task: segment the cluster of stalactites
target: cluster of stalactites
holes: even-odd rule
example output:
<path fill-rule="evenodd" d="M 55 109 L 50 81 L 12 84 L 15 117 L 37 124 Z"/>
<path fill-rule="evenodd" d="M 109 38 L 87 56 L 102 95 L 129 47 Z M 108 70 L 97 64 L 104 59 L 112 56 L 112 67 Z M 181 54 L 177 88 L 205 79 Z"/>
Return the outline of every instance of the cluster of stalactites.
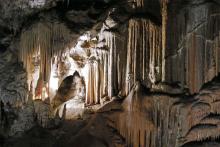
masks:
<path fill-rule="evenodd" d="M 127 94 L 128 94 L 133 85 L 137 80 L 146 82 L 150 81 L 150 83 L 154 83 L 161 80 L 162 53 L 161 46 L 161 28 L 155 25 L 155 24 L 148 20 L 144 19 L 131 19 L 129 22 L 128 35 L 128 39 L 127 60 L 127 74 L 126 72 L 127 78 L 126 88 Z"/>
<path fill-rule="evenodd" d="M 108 52 L 104 51 L 105 50 L 91 49 L 95 52 L 96 56 L 96 59 L 88 59 L 88 60 L 85 65 L 84 69 L 86 72 L 85 76 L 84 74 L 86 89 L 86 104 L 96 104 L 100 103 L 101 98 L 103 98 L 106 94 L 106 84 L 107 72 L 106 74 L 107 67 L 105 66 L 109 65 L 107 63 Z"/>
<path fill-rule="evenodd" d="M 21 61 L 23 61 L 24 66 L 26 69 L 29 76 L 29 80 L 31 79 L 31 75 L 34 69 L 33 60 L 33 56 L 40 56 L 40 75 L 44 81 L 48 82 L 50 75 L 51 70 L 52 58 L 56 55 L 62 54 L 61 53 L 61 51 L 65 48 L 69 38 L 69 31 L 63 24 L 51 23 L 38 23 L 29 30 L 24 31 L 21 35 L 20 46 L 20 57 Z"/>
<path fill-rule="evenodd" d="M 180 105 L 174 106 L 176 100 L 166 96 L 159 96 L 147 95 L 143 93 L 144 89 L 139 83 L 135 83 L 135 84 L 131 91 L 127 97 L 122 103 L 123 111 L 117 116 L 113 119 L 115 123 L 108 123 L 118 130 L 121 135 L 126 139 L 126 146 L 141 147 L 164 147 L 165 144 L 168 147 L 174 147 L 178 146 L 178 140 L 182 133 L 179 128 L 184 126 L 181 122 L 184 122 L 180 116 L 184 114 L 183 110 Z"/>
<path fill-rule="evenodd" d="M 107 64 L 104 69 L 105 69 L 104 75 L 105 79 L 104 78 L 105 83 L 108 87 L 107 88 L 107 93 L 110 98 L 111 98 L 116 95 L 125 96 L 125 87 L 126 75 L 126 65 L 127 59 L 126 61 L 127 55 L 126 37 L 127 35 L 126 34 L 122 36 L 119 37 L 117 33 L 111 32 L 105 32 L 105 35 L 106 45 L 108 48 L 108 57 L 106 61 L 105 61 Z M 128 32 L 123 32 L 126 33 Z"/>
<path fill-rule="evenodd" d="M 143 8 L 144 6 L 144 0 L 133 0 L 133 8 Z"/>
<path fill-rule="evenodd" d="M 186 13 L 190 14 L 197 9 L 196 8 L 187 12 L 181 12 L 180 15 L 177 15 L 171 12 L 172 13 L 165 14 L 167 21 L 163 21 L 168 24 L 163 26 L 168 28 L 164 36 L 167 36 L 165 45 L 163 49 L 166 47 L 166 71 L 163 75 L 166 83 L 172 83 L 179 82 L 182 88 L 187 88 L 190 94 L 194 94 L 199 92 L 204 84 L 210 81 L 215 77 L 219 75 L 220 71 L 220 17 L 214 9 L 213 13 L 210 7 L 204 7 L 204 10 L 202 7 L 201 15 L 189 15 L 189 17 L 184 17 Z M 203 20 L 207 20 L 198 26 L 193 26 L 196 24 L 203 21 Z M 187 21 L 191 19 L 193 21 Z"/>

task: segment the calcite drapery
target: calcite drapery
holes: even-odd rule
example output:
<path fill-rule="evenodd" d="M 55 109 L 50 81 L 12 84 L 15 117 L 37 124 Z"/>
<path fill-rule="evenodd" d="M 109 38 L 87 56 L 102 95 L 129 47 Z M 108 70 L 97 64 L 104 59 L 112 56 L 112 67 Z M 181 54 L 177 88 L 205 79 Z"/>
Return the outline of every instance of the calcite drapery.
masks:
<path fill-rule="evenodd" d="M 20 48 L 20 58 L 22 62 L 23 60 L 23 64 L 27 71 L 28 75 L 28 83 L 31 87 L 31 83 L 34 77 L 33 78 L 33 73 L 35 69 L 34 64 L 33 57 L 35 57 L 39 56 L 40 66 L 39 74 L 38 78 L 41 78 L 43 83 L 45 84 L 42 88 L 47 85 L 49 81 L 51 72 L 52 64 L 53 57 L 56 55 L 61 55 L 62 50 L 66 48 L 70 40 L 69 34 L 69 30 L 62 24 L 54 23 L 40 23 L 36 24 L 29 30 L 24 31 L 21 35 Z M 35 88 L 34 86 L 33 91 Z M 39 79 L 34 79 L 37 80 Z"/>
<path fill-rule="evenodd" d="M 193 146 L 194 143 L 197 146 L 205 146 L 203 144 L 207 143 L 206 147 L 207 146 L 212 146 L 211 142 L 217 146 L 219 146 L 218 139 L 220 135 L 219 131 L 220 129 L 220 112 L 219 105 L 220 85 L 219 81 L 212 81 L 212 83 L 207 87 L 200 91 L 197 95 L 188 97 L 184 96 L 174 96 L 172 97 L 165 94 L 147 94 L 143 86 L 139 83 L 135 83 L 135 84 L 130 93 L 123 102 L 122 105 L 123 109 L 117 113 L 117 112 L 109 116 L 110 119 L 109 124 L 118 130 L 122 136 L 126 138 L 126 146 L 157 147 L 177 147 L 182 146 L 186 147 Z"/>
<path fill-rule="evenodd" d="M 84 70 L 84 74 L 86 89 L 86 103 L 89 104 L 95 104 L 100 103 L 100 99 L 106 96 L 107 90 L 107 79 L 106 81 L 107 76 L 106 73 L 107 75 L 106 69 L 107 71 L 107 66 L 106 62 L 108 61 L 107 56 L 108 58 L 108 53 L 107 51 L 94 48 L 91 49 L 92 54 L 90 58 L 89 56 L 90 59 L 87 59 L 85 66 L 83 69 Z"/>
<path fill-rule="evenodd" d="M 219 74 L 220 70 L 220 48 L 219 43 L 220 45 L 219 37 L 220 29 L 219 25 L 220 21 L 220 15 L 219 6 L 212 3 L 206 3 L 202 4 L 197 7 L 193 7 L 189 9 L 181 9 L 176 13 L 175 5 L 170 4 L 170 7 L 167 11 L 166 34 L 165 70 L 166 72 L 164 73 L 165 81 L 169 83 L 178 82 L 184 87 L 188 88 L 190 93 L 198 93 L 203 84 L 211 80 Z"/>
<path fill-rule="evenodd" d="M 106 45 L 107 45 L 109 49 L 108 56 L 108 74 L 107 78 L 108 82 L 108 96 L 111 98 L 116 94 L 118 93 L 118 82 L 118 70 L 117 66 L 119 62 L 117 59 L 117 54 L 118 54 L 117 50 L 118 48 L 116 40 L 117 40 L 116 35 L 115 33 L 107 32 L 105 33 Z"/>
<path fill-rule="evenodd" d="M 111 98 L 114 96 L 118 95 L 125 96 L 125 87 L 124 87 L 126 79 L 126 66 L 127 50 L 126 41 L 127 35 L 127 31 L 123 32 L 122 36 L 116 32 L 112 31 L 113 32 L 105 30 L 108 28 L 105 24 L 103 27 L 100 33 L 100 39 L 106 40 L 104 45 L 105 45 L 107 49 L 107 51 L 102 58 L 101 62 L 103 62 L 104 72 L 104 81 L 103 86 L 104 84 L 105 95 Z"/>
<path fill-rule="evenodd" d="M 167 39 L 166 41 L 167 27 L 166 29 L 167 25 L 167 18 L 168 20 L 167 16 L 168 18 L 167 14 L 168 16 L 167 12 L 168 14 L 167 9 L 167 5 L 169 0 L 162 0 L 160 1 L 161 3 L 161 7 L 162 23 L 162 65 L 161 63 L 162 67 L 161 65 L 162 75 L 162 82 L 164 82 L 165 78 L 165 69 L 166 71 L 165 67 L 166 49 L 166 43 Z"/>
<path fill-rule="evenodd" d="M 161 64 L 162 60 L 161 39 L 161 29 L 149 20 L 143 19 L 132 19 L 129 21 L 128 36 L 128 43 L 127 50 L 128 48 L 127 57 L 127 68 L 126 75 L 127 73 L 126 93 L 128 94 L 133 85 L 137 80 L 142 81 L 146 84 L 147 82 L 156 83 L 156 82 L 161 80 Z"/>
<path fill-rule="evenodd" d="M 86 103 L 89 104 L 96 104 L 100 102 L 100 85 L 101 78 L 100 67 L 99 62 L 95 61 L 90 61 L 92 60 L 88 61 L 88 63 L 86 63 L 85 67 L 87 71 L 86 72 L 87 74 L 85 75 L 86 87 Z"/>
<path fill-rule="evenodd" d="M 85 88 L 86 86 L 85 95 L 85 103 L 89 105 L 90 104 L 96 104 L 100 103 L 100 99 L 107 95 L 107 84 L 108 56 L 108 52 L 104 46 L 100 48 L 96 46 L 99 40 L 92 38 L 91 37 L 89 33 L 87 33 L 80 37 L 77 45 L 69 51 L 70 53 L 70 57 L 72 60 L 71 67 L 69 68 L 79 71 L 79 72 L 84 79 L 85 81 Z"/>
<path fill-rule="evenodd" d="M 117 114 L 113 114 L 112 119 L 111 117 L 112 122 L 110 124 L 119 131 L 122 136 L 126 138 L 126 146 L 132 146 L 151 147 L 178 146 L 179 141 L 178 143 L 177 139 L 181 133 L 179 129 L 179 125 L 182 125 L 180 116 L 180 105 L 176 106 L 174 104 L 178 99 L 171 98 L 167 96 L 163 95 L 147 95 L 142 85 L 138 82 L 139 83 L 135 83 L 130 93 L 127 97 L 122 104 L 123 110 Z M 172 128 L 169 127 L 172 126 Z"/>

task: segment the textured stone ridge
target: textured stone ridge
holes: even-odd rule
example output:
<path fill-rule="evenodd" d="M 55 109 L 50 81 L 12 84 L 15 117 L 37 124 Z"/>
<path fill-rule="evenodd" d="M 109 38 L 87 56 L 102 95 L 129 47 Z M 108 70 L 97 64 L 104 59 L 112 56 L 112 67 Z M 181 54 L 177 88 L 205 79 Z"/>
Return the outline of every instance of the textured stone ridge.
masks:
<path fill-rule="evenodd" d="M 117 112 L 111 115 L 110 116 L 110 125 L 118 129 L 121 135 L 126 138 L 126 145 L 131 146 L 161 147 L 168 146 L 176 147 L 183 146 L 198 145 L 205 146 L 206 144 L 210 145 L 215 144 L 219 145 L 218 139 L 220 136 L 219 132 L 220 128 L 219 124 L 220 122 L 219 112 L 220 112 L 219 106 L 220 86 L 219 80 L 216 80 L 202 89 L 198 95 L 192 97 L 178 96 L 172 96 L 161 94 L 156 94 L 154 93 L 150 94 L 145 91 L 140 83 L 136 83 L 130 94 L 128 96 L 122 103 L 122 111 Z M 213 142 L 208 142 L 210 138 Z"/>
<path fill-rule="evenodd" d="M 189 89 L 190 93 L 197 93 L 200 89 L 204 83 L 206 83 L 212 79 L 219 74 L 220 70 L 220 41 L 219 37 L 220 29 L 220 24 L 220 6 L 213 2 L 207 2 L 199 4 L 192 4 L 184 5 L 177 11 L 177 4 L 171 2 L 168 9 L 167 28 L 167 33 L 166 40 L 167 38 L 166 49 L 166 70 L 165 81 L 171 83 L 176 82 L 180 82 L 184 87 L 184 85 Z"/>
<path fill-rule="evenodd" d="M 0 85 L 0 96 L 1 102 L 2 100 L 4 104 L 9 103 L 12 105 L 16 107 L 20 105 L 26 101 L 27 99 L 27 77 L 26 73 L 22 66 L 22 64 L 17 62 L 17 58 L 15 54 L 10 51 L 8 51 L 0 55 L 0 78 L 1 76 Z"/>
<path fill-rule="evenodd" d="M 54 118 L 53 114 L 50 110 L 50 106 L 42 102 L 35 102 L 31 99 L 28 100 L 27 74 L 23 68 L 22 64 L 18 62 L 18 57 L 9 50 L 0 55 L 0 78 L 1 76 L 0 85 L 0 100 L 1 104 L 0 109 L 1 112 L 0 117 L 0 134 L 3 134 L 5 136 L 10 135 L 8 136 L 20 135 L 22 134 L 36 125 L 39 125 L 46 128 L 54 127 L 56 123 L 53 118 Z"/>
<path fill-rule="evenodd" d="M 24 112 L 19 116 L 23 119 L 26 118 L 24 119 L 28 120 L 28 125 L 21 121 L 22 125 L 16 124 L 20 126 L 19 127 L 13 126 L 13 125 L 19 114 L 18 110 L 26 103 L 27 99 L 28 90 L 27 89 L 27 76 L 25 71 L 22 66 L 22 64 L 17 62 L 17 57 L 14 53 L 9 50 L 0 55 L 0 78 L 1 76 L 0 83 L 0 98 L 1 106 L 0 108 L 1 112 L 0 119 L 1 117 L 0 124 L 1 128 L 0 130 L 1 134 L 8 135 L 8 134 L 13 135 L 19 132 L 25 128 L 30 129 L 33 125 L 33 116 L 28 107 L 22 110 L 20 110 Z"/>

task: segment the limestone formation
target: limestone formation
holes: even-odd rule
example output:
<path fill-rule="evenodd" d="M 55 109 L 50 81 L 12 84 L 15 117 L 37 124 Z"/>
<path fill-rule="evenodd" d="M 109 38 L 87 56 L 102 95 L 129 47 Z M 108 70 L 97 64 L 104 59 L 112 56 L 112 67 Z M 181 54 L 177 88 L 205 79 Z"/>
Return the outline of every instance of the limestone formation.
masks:
<path fill-rule="evenodd" d="M 10 1 L 0 0 L 0 146 L 6 147 L 11 146 L 27 147 L 31 146 L 60 147 L 72 146 L 79 147 L 190 147 L 211 147 L 220 146 L 219 140 L 220 134 L 220 53 L 220 0 L 14 0 Z"/>
<path fill-rule="evenodd" d="M 214 3 L 206 3 L 193 7 L 190 5 L 183 6 L 178 12 L 179 13 L 174 13 L 175 9 L 171 8 L 176 6 L 170 4 L 170 9 L 167 10 L 168 12 L 166 27 L 167 32 L 166 39 L 167 37 L 166 50 L 166 66 L 165 81 L 170 83 L 175 82 L 180 82 L 184 86 L 185 86 L 189 89 L 190 93 L 198 93 L 203 84 L 211 80 L 219 74 L 219 24 L 219 6 Z"/>
<path fill-rule="evenodd" d="M 147 86 L 147 82 L 154 84 L 159 81 L 161 81 L 161 68 L 160 68 L 162 64 L 161 36 L 161 29 L 157 26 L 148 20 L 144 19 L 139 19 L 141 20 L 130 20 L 129 23 L 128 33 L 127 64 L 127 72 L 126 70 L 127 82 L 126 88 L 127 94 L 128 94 L 131 89 L 136 81 L 143 81 Z"/>

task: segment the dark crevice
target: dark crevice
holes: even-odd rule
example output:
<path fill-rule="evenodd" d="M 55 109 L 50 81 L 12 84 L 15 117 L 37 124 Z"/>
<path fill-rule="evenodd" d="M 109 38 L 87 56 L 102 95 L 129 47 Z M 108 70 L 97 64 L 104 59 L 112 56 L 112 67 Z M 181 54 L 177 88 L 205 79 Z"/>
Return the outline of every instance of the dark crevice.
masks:
<path fill-rule="evenodd" d="M 182 147 L 219 147 L 220 145 L 220 139 L 218 138 L 214 140 L 210 138 L 207 138 L 207 139 L 200 141 L 195 141 L 187 143 L 181 146 Z"/>
<path fill-rule="evenodd" d="M 214 83 L 216 86 L 216 84 L 220 85 L 220 73 L 219 75 L 215 77 L 210 81 L 204 84 L 203 85 L 201 89 L 201 90 L 206 89 L 208 89 L 212 87 Z"/>
<path fill-rule="evenodd" d="M 199 124 L 194 126 L 187 132 L 186 136 L 191 132 L 195 131 L 194 130 L 207 128 L 208 129 L 217 129 L 217 125 L 213 124 Z"/>
<path fill-rule="evenodd" d="M 130 16 L 130 19 L 135 18 L 143 18 L 148 19 L 155 23 L 156 25 L 161 26 L 162 23 L 160 18 L 159 20 L 156 16 L 149 12 L 145 12 L 147 13 L 135 13 Z"/>
<path fill-rule="evenodd" d="M 219 119 L 220 122 L 220 115 L 218 114 L 210 113 L 212 114 L 210 114 L 202 119 L 202 120 L 209 119 Z"/>

